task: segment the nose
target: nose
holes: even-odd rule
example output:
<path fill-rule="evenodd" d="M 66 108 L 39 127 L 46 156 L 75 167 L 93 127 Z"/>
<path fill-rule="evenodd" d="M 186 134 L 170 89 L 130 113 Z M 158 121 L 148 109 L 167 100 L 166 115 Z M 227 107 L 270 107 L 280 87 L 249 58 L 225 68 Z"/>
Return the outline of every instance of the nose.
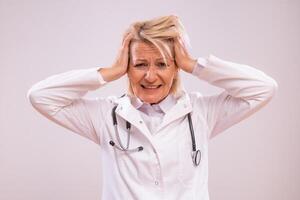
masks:
<path fill-rule="evenodd" d="M 157 79 L 157 74 L 155 69 L 150 67 L 146 72 L 145 75 L 145 80 L 151 83 L 156 81 Z"/>

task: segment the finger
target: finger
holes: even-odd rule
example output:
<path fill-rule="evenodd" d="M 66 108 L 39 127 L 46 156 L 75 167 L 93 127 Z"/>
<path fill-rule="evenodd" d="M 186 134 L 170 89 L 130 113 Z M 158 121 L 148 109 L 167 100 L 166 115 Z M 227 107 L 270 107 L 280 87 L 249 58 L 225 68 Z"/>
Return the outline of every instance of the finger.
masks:
<path fill-rule="evenodd" d="M 174 38 L 176 39 L 174 40 L 176 45 L 180 44 L 180 43 L 179 39 L 180 41 L 179 36 L 178 36 Z"/>
<path fill-rule="evenodd" d="M 182 38 L 180 36 L 179 41 L 179 47 L 181 52 L 185 55 L 189 54 L 188 53 L 188 51 L 186 45 L 186 44 Z"/>
<path fill-rule="evenodd" d="M 130 41 L 133 35 L 130 31 L 126 36 L 125 39 L 126 42 Z"/>
<path fill-rule="evenodd" d="M 183 49 L 185 48 L 185 46 L 180 36 L 178 36 L 179 37 L 176 37 L 175 41 L 175 45 L 178 47 L 176 48 Z"/>
<path fill-rule="evenodd" d="M 183 42 L 179 39 L 181 38 L 177 38 L 175 42 L 175 49 L 179 52 L 184 52 L 185 51 L 184 46 L 182 43 Z"/>
<path fill-rule="evenodd" d="M 177 36 L 174 40 L 174 47 L 176 50 L 180 50 L 180 49 L 181 43 L 180 45 L 179 39 Z"/>
<path fill-rule="evenodd" d="M 128 44 L 129 42 L 132 38 L 132 33 L 129 32 L 127 35 L 126 34 L 123 40 L 123 46 L 129 45 Z"/>
<path fill-rule="evenodd" d="M 122 44 L 123 44 L 128 36 L 131 32 L 128 30 L 125 32 L 124 33 L 122 39 Z"/>
<path fill-rule="evenodd" d="M 181 36 L 180 38 L 179 36 L 178 40 L 180 44 L 183 48 L 185 48 L 185 44 Z"/>

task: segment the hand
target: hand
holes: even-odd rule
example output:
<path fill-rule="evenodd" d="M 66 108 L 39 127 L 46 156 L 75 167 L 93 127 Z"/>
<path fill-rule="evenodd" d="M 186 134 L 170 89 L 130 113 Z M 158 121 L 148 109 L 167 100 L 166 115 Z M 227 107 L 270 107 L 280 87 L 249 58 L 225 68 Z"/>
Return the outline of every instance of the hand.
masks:
<path fill-rule="evenodd" d="M 123 37 L 122 44 L 118 52 L 118 54 L 114 64 L 111 66 L 114 68 L 119 68 L 122 73 L 123 76 L 127 71 L 129 58 L 129 45 L 131 40 L 133 36 L 129 29 L 124 33 Z"/>
<path fill-rule="evenodd" d="M 191 73 L 192 73 L 193 70 L 196 63 L 197 63 L 197 59 L 192 58 L 188 52 L 186 47 L 183 42 L 182 38 L 179 36 L 175 38 L 174 39 L 174 45 L 175 57 L 175 61 L 178 67 L 186 72 Z"/>
<path fill-rule="evenodd" d="M 130 29 L 129 29 L 123 34 L 123 38 L 121 47 L 119 49 L 117 57 L 115 60 L 115 61 L 111 67 L 109 68 L 102 68 L 99 70 L 105 81 L 112 81 L 118 79 L 127 73 L 128 64 L 129 60 L 129 45 L 133 35 L 130 31 Z"/>

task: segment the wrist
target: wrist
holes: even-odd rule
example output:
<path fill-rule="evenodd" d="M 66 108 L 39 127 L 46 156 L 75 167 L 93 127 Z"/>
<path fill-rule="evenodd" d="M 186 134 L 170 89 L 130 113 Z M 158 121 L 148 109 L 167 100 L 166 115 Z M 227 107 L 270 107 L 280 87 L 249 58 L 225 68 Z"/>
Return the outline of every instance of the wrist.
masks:
<path fill-rule="evenodd" d="M 190 59 L 187 65 L 188 67 L 188 72 L 191 73 L 193 72 L 195 67 L 197 63 L 197 59 Z"/>
<path fill-rule="evenodd" d="M 110 67 L 108 68 L 101 68 L 97 71 L 102 75 L 104 81 L 108 82 L 113 81 L 117 79 L 118 79 L 123 76 L 124 73 L 122 69 L 115 67 Z"/>

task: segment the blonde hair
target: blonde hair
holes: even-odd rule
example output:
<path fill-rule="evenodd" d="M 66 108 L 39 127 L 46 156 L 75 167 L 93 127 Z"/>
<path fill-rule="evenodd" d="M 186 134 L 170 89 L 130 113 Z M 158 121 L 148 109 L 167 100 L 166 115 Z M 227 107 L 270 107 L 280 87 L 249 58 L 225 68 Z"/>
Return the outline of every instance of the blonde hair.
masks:
<path fill-rule="evenodd" d="M 188 36 L 183 25 L 179 19 L 176 15 L 169 15 L 167 16 L 162 16 L 154 18 L 149 20 L 139 21 L 132 23 L 129 28 L 126 32 L 130 32 L 133 33 L 133 39 L 130 41 L 141 41 L 149 43 L 154 45 L 159 51 L 163 58 L 166 64 L 166 55 L 171 58 L 175 56 L 175 53 L 173 48 L 174 38 L 178 37 L 180 36 L 183 40 L 184 45 L 190 46 Z M 181 85 L 178 72 L 177 75 L 174 79 L 170 91 L 170 93 L 176 96 L 181 96 Z M 130 82 L 129 80 L 129 86 L 128 90 L 130 95 L 133 95 L 133 93 Z"/>

